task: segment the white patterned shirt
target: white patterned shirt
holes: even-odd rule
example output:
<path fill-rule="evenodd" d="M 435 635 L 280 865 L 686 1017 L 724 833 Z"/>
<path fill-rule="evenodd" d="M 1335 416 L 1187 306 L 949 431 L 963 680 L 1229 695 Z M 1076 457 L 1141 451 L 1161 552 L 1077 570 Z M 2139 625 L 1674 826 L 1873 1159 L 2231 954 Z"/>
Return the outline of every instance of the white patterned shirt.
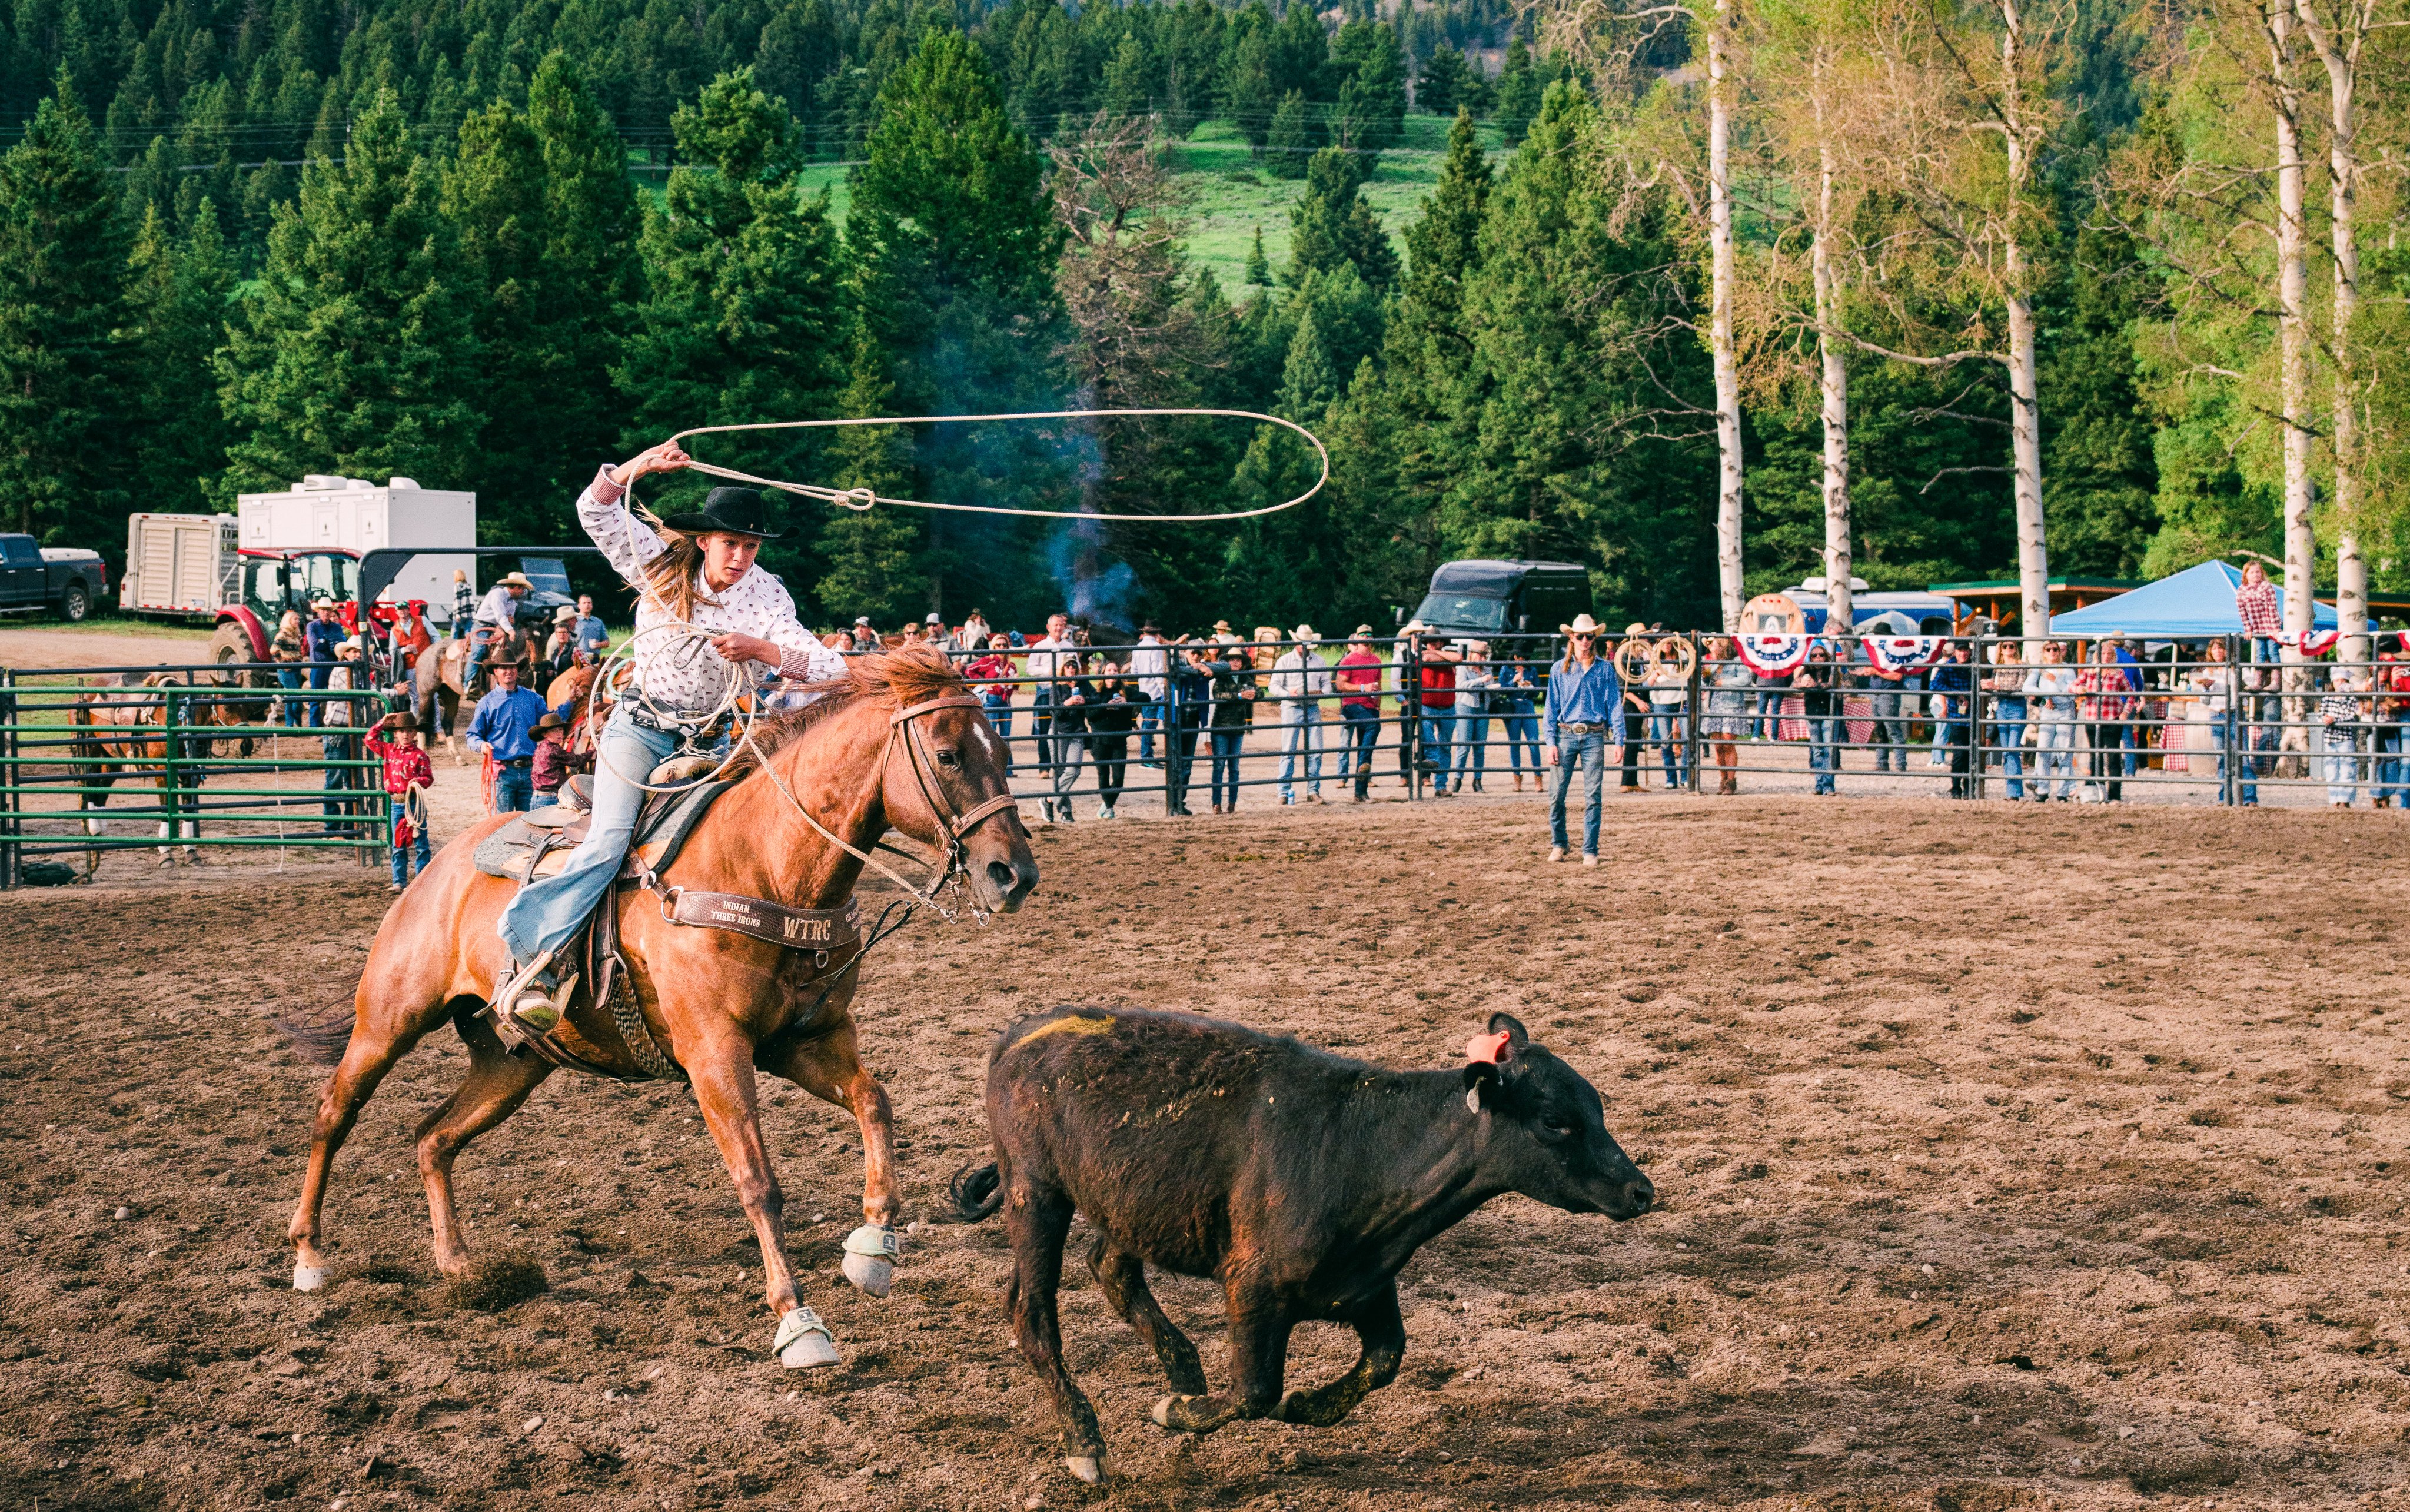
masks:
<path fill-rule="evenodd" d="M 622 578 L 637 589 L 635 680 L 655 705 L 683 713 L 701 713 L 716 705 L 727 685 L 727 662 L 706 644 L 663 633 L 646 635 L 648 627 L 674 622 L 675 618 L 648 592 L 644 565 L 668 549 L 665 542 L 624 507 L 625 487 L 611 481 L 607 467 L 579 498 L 576 508 L 581 525 Z M 778 676 L 806 679 L 841 678 L 847 675 L 845 658 L 823 646 L 799 622 L 791 595 L 777 578 L 756 565 L 728 589 L 712 592 L 698 574 L 691 623 L 717 633 L 741 632 L 773 642 L 783 650 Z"/>

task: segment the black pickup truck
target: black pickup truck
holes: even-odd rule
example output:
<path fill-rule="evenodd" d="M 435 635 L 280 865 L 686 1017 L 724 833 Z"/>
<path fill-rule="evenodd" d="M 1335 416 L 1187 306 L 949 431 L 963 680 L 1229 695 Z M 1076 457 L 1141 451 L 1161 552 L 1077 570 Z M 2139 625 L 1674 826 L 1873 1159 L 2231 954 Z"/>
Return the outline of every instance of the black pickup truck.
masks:
<path fill-rule="evenodd" d="M 0 613 L 53 611 L 65 621 L 80 621 L 89 616 L 107 591 L 107 568 L 99 554 L 80 547 L 39 547 L 30 534 L 0 532 Z"/>

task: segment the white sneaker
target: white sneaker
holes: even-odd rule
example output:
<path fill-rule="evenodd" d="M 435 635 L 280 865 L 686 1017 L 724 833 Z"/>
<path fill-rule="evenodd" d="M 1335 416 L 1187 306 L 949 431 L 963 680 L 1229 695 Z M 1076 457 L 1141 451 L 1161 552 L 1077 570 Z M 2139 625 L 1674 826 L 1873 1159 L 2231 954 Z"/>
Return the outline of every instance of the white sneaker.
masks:
<path fill-rule="evenodd" d="M 1551 863 L 1561 863 L 1567 858 L 1567 851 L 1565 848 L 1561 846 L 1551 846 L 1547 853 L 1547 860 Z"/>
<path fill-rule="evenodd" d="M 1100 806 L 1096 817 L 1099 820 L 1111 820 L 1116 817 L 1113 806 L 1107 804 Z"/>
<path fill-rule="evenodd" d="M 1296 800 L 1293 795 L 1284 793 L 1280 800 L 1283 806 L 1293 806 Z"/>

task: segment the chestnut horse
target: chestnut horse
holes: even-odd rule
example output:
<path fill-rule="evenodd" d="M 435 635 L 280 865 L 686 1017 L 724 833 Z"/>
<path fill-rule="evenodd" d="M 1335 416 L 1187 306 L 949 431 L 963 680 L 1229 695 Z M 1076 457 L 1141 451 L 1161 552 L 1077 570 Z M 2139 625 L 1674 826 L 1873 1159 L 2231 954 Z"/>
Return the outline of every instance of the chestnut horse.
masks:
<path fill-rule="evenodd" d="M 1009 799 L 1002 747 L 948 659 L 932 651 L 863 657 L 808 706 L 762 721 L 723 792 L 661 877 L 662 888 L 742 894 L 800 909 L 840 908 L 852 894 L 863 862 L 819 831 L 865 853 L 892 828 L 947 855 L 973 908 L 997 913 L 1016 910 L 1038 880 L 1026 828 Z M 783 1243 L 782 1199 L 757 1119 L 755 1069 L 766 1070 L 852 1112 L 863 1135 L 866 1225 L 891 1230 L 901 1210 L 893 1179 L 890 1110 L 885 1092 L 861 1063 L 850 1004 L 860 972 L 742 934 L 670 923 L 663 898 L 635 887 L 616 894 L 622 956 L 647 1030 L 687 1076 L 761 1245 L 767 1302 L 781 1320 L 777 1348 L 791 1344 L 787 1316 L 801 1304 Z M 449 1020 L 467 1042 L 472 1065 L 460 1087 L 417 1127 L 418 1162 L 429 1203 L 436 1264 L 449 1277 L 471 1270 L 453 1202 L 450 1170 L 462 1148 L 515 1112 L 555 1068 L 533 1054 L 510 1054 L 481 1010 L 503 959 L 494 925 L 516 884 L 478 872 L 471 853 L 508 819 L 495 815 L 458 834 L 385 916 L 349 1015 L 318 1026 L 281 1025 L 302 1054 L 336 1068 L 320 1094 L 307 1170 L 289 1235 L 297 1248 L 296 1289 L 315 1289 L 326 1278 L 319 1216 L 331 1162 L 380 1080 L 424 1035 Z M 609 1016 L 581 989 L 553 1037 L 566 1051 L 617 1074 L 641 1074 Z"/>

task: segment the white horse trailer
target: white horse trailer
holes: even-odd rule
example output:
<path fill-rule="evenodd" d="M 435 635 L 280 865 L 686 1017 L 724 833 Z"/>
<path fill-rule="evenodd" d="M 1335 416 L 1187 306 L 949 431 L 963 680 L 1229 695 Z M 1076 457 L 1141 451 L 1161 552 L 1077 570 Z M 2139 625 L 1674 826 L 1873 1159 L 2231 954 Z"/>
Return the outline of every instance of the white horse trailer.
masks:
<path fill-rule="evenodd" d="M 412 478 L 394 476 L 383 487 L 360 479 L 312 474 L 288 491 L 239 495 L 240 545 L 244 550 L 346 550 L 359 556 L 379 548 L 473 547 L 477 542 L 475 493 L 423 488 Z M 473 571 L 472 557 L 421 554 L 409 561 L 389 590 L 391 601 L 425 600 L 433 618 L 449 620 L 454 569 Z"/>

